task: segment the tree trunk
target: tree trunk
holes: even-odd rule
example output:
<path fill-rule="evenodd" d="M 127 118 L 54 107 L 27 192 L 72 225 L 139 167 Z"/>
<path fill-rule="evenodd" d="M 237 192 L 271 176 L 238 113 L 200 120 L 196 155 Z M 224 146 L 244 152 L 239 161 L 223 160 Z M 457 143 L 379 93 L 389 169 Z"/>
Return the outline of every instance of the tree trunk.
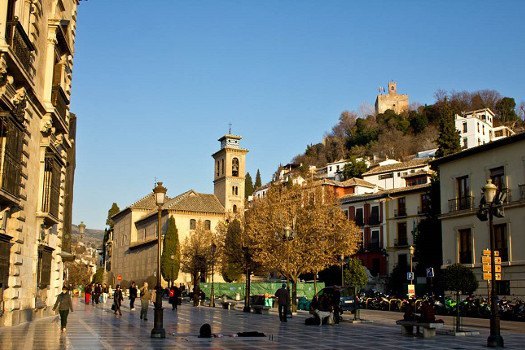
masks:
<path fill-rule="evenodd" d="M 297 278 L 293 278 L 291 279 L 292 285 L 292 295 L 291 310 L 292 312 L 296 312 L 297 310 L 297 283 L 296 285 Z"/>
<path fill-rule="evenodd" d="M 318 291 L 317 286 L 317 271 L 315 271 L 314 276 L 314 294 L 316 295 Z"/>

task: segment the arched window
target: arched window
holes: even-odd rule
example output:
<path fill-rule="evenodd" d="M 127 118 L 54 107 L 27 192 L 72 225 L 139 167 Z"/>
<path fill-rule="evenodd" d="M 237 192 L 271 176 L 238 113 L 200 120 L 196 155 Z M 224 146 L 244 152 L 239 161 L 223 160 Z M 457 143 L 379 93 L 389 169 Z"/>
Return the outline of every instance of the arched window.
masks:
<path fill-rule="evenodd" d="M 233 213 L 237 213 L 237 206 L 235 205 L 233 205 Z"/>
<path fill-rule="evenodd" d="M 211 230 L 211 222 L 210 220 L 206 220 L 204 221 L 205 229 L 206 230 Z"/>
<path fill-rule="evenodd" d="M 220 173 L 220 164 L 218 160 L 216 163 L 216 177 L 218 177 Z"/>
<path fill-rule="evenodd" d="M 235 195 L 238 195 L 238 188 L 239 187 L 235 186 Z"/>
<path fill-rule="evenodd" d="M 239 159 L 237 158 L 233 158 L 232 161 L 232 176 L 238 177 L 239 175 Z"/>
<path fill-rule="evenodd" d="M 235 195 L 235 186 L 232 186 L 232 195 Z"/>
<path fill-rule="evenodd" d="M 194 219 L 190 219 L 190 228 L 191 230 L 195 230 L 196 228 L 196 220 Z"/>

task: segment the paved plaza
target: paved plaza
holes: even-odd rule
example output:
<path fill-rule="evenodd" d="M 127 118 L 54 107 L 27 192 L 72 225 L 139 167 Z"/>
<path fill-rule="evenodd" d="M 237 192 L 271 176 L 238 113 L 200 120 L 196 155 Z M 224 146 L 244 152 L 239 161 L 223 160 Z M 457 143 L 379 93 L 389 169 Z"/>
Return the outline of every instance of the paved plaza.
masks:
<path fill-rule="evenodd" d="M 301 313 L 286 323 L 280 323 L 275 312 L 268 315 L 248 314 L 238 310 L 226 310 L 219 308 L 199 307 L 195 308 L 188 304 L 184 304 L 175 312 L 168 308 L 168 303 L 164 311 L 164 324 L 167 334 L 166 339 L 150 339 L 150 332 L 153 326 L 153 308 L 149 310 L 149 320 L 145 322 L 139 319 L 139 309 L 132 311 L 123 306 L 123 316 L 119 318 L 115 317 L 110 309 L 111 303 L 94 307 L 75 299 L 74 304 L 75 312 L 70 315 L 66 334 L 60 334 L 60 323 L 58 318 L 48 318 L 14 327 L 0 328 L 0 346 L 1 350 L 28 349 L 225 349 L 435 349 L 481 349 L 485 347 L 488 330 L 486 326 L 487 320 L 474 321 L 469 327 L 473 327 L 481 333 L 477 336 L 459 337 L 438 334 L 435 338 L 425 339 L 414 337 L 402 336 L 399 327 L 393 323 L 402 315 L 385 312 L 363 311 L 364 316 L 374 323 L 354 324 L 347 322 L 331 326 L 304 326 L 304 320 L 309 316 L 305 313 Z M 502 332 L 507 349 L 524 349 L 525 339 L 521 323 L 502 323 Z M 204 323 L 212 324 L 212 332 L 224 334 L 223 338 L 201 339 L 197 337 L 200 326 Z M 254 338 L 230 337 L 236 332 L 256 331 L 265 333 L 266 337 Z"/>

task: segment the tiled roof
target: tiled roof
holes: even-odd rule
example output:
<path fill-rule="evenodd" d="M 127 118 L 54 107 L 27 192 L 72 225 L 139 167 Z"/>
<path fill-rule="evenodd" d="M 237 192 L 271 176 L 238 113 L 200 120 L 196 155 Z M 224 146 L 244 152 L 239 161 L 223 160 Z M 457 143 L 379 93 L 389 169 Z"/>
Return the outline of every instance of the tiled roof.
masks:
<path fill-rule="evenodd" d="M 340 201 L 344 203 L 357 202 L 365 200 L 368 200 L 382 198 L 392 194 L 396 194 L 406 192 L 410 192 L 414 191 L 423 190 L 431 187 L 431 183 L 425 183 L 427 184 L 422 184 L 386 190 L 383 190 L 373 193 L 357 195 L 353 194 L 349 194 L 341 197 Z"/>
<path fill-rule="evenodd" d="M 153 193 L 149 193 L 149 194 L 145 196 L 129 206 L 132 209 L 138 209 L 151 210 L 156 208 L 157 206 L 155 200 L 154 194 Z M 166 195 L 166 200 L 170 200 L 169 199 Z"/>
<path fill-rule="evenodd" d="M 375 185 L 369 182 L 359 178 L 353 178 L 343 181 L 338 181 L 330 179 L 323 179 L 316 182 L 315 184 L 329 184 L 335 186 L 342 187 L 361 186 L 366 187 L 373 188 L 377 187 Z"/>
<path fill-rule="evenodd" d="M 425 165 L 429 163 L 429 159 L 422 159 L 414 158 L 414 159 L 404 162 L 382 166 L 378 166 L 362 174 L 363 176 L 367 176 L 394 171 L 406 169 Z"/>
<path fill-rule="evenodd" d="M 223 214 L 225 213 L 225 209 L 218 199 L 214 194 L 204 194 L 196 192 L 193 190 L 189 190 L 172 199 L 165 203 L 163 207 L 164 209 L 173 210 L 189 211 L 194 212 L 199 212 Z"/>

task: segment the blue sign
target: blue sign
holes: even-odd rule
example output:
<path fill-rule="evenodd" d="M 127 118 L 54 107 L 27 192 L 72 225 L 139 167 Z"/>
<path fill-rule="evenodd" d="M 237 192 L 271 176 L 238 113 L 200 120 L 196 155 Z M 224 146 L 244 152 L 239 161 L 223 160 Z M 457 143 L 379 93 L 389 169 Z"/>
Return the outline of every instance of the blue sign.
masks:
<path fill-rule="evenodd" d="M 426 276 L 429 278 L 433 278 L 434 276 L 434 270 L 431 266 L 431 268 L 427 268 L 426 271 Z"/>
<path fill-rule="evenodd" d="M 407 280 L 413 280 L 414 278 L 414 273 L 412 272 L 407 272 Z"/>

